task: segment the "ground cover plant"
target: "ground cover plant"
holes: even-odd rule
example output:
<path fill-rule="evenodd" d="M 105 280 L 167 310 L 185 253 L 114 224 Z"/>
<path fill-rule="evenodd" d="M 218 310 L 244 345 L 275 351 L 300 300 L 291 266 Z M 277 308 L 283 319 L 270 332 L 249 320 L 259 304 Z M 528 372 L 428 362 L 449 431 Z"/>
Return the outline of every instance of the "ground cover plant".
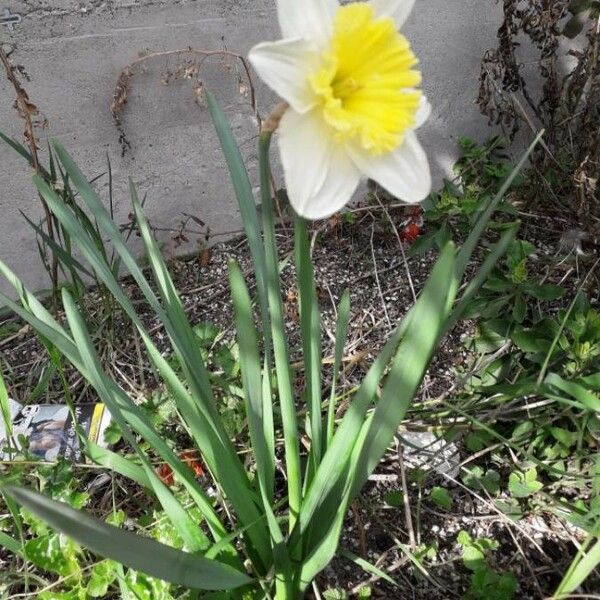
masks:
<path fill-rule="evenodd" d="M 35 183 L 67 245 L 59 247 L 38 225 L 33 226 L 68 279 L 53 311 L 31 294 L 4 263 L 0 267 L 21 301 L 1 298 L 21 321 L 10 318 L 0 328 L 0 338 L 22 340 L 24 321 L 47 356 L 31 396 L 24 385 L 22 398 L 61 397 L 74 409 L 79 396 L 102 399 L 113 412 L 109 451 L 80 437 L 90 464 L 42 464 L 24 448 L 2 466 L 1 557 L 9 566 L 0 584 L 8 597 L 73 598 L 100 597 L 183 598 L 404 597 L 524 598 L 584 596 L 598 588 L 598 436 L 600 319 L 596 276 L 597 258 L 551 228 L 525 212 L 521 201 L 538 172 L 525 168 L 539 137 L 515 169 L 498 137 L 481 146 L 464 139 L 455 179 L 430 195 L 421 208 L 407 210 L 375 184 L 363 205 L 311 226 L 300 216 L 327 216 L 338 206 L 319 204 L 317 190 L 341 203 L 348 193 L 319 188 L 319 177 L 302 181 L 287 169 L 287 197 L 294 209 L 276 227 L 268 159 L 271 137 L 281 118 L 288 120 L 282 136 L 304 135 L 312 121 L 289 128 L 302 114 L 302 106 L 279 107 L 264 125 L 260 141 L 262 190 L 260 212 L 231 132 L 213 95 L 206 97 L 247 229 L 243 252 L 225 251 L 217 277 L 228 282 L 205 299 L 196 272 L 191 294 L 179 290 L 176 264 L 166 263 L 132 184 L 133 219 L 125 229 L 114 223 L 109 206 L 60 143 L 51 145 L 53 170 L 36 175 Z M 373 270 L 362 275 L 383 317 L 372 321 L 377 340 L 347 340 L 356 325 L 347 283 L 331 280 L 329 252 L 349 235 L 372 261 Z M 0 389 L 0 406 L 6 423 L 8 392 L 22 376 L 8 368 Z M 269 81 L 273 47 L 265 44 L 253 56 L 258 69 Z M 357 134 L 365 144 L 390 144 L 389 132 L 362 128 Z M 219 326 L 191 313 L 230 296 L 229 307 L 212 313 Z M 406 300 L 399 311 L 396 281 L 385 273 L 407 272 Z M 125 374 L 117 347 L 130 342 L 137 359 Z M 389 177 L 349 151 L 348 155 L 390 190 Z M 143 239 L 144 255 L 138 260 L 125 243 L 134 231 Z M 426 435 L 425 462 L 414 457 L 415 434 Z M 396 254 L 382 269 L 374 240 Z M 87 273 L 98 283 L 95 299 L 88 296 L 82 281 Z M 414 163 L 413 175 L 423 184 L 423 163 Z M 414 110 L 426 118 L 427 104 L 408 104 Z M 30 162 L 32 154 L 13 140 L 8 140 Z M 201 269 L 216 258 L 201 254 Z M 369 21 L 363 5 L 355 17 Z M 410 266 L 424 264 L 417 278 Z M 129 278 L 118 278 L 121 264 Z"/>

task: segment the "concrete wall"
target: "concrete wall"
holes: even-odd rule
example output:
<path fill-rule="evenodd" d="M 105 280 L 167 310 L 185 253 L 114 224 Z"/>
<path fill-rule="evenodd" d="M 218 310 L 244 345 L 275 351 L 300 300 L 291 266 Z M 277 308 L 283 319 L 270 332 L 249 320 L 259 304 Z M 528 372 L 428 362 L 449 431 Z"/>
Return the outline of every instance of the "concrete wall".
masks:
<path fill-rule="evenodd" d="M 129 206 L 125 187 L 128 176 L 132 176 L 147 199 L 147 209 L 152 223 L 163 228 L 176 227 L 184 212 L 198 215 L 216 233 L 236 230 L 241 222 L 207 110 L 197 105 L 189 82 L 179 81 L 167 86 L 160 82 L 163 72 L 177 67 L 179 61 L 163 59 L 152 62 L 145 71 L 136 71 L 123 121 L 132 149 L 122 158 L 118 135 L 108 109 L 119 72 L 143 51 L 157 52 L 186 48 L 227 49 L 245 54 L 255 42 L 278 37 L 273 0 L 5 0 L 3 5 L 23 18 L 12 30 L 0 26 L 1 42 L 12 51 L 13 63 L 22 65 L 30 80 L 25 87 L 48 121 L 47 135 L 61 140 L 91 177 L 106 171 L 106 153 L 112 160 L 118 222 L 126 221 Z M 485 50 L 494 45 L 500 10 L 494 0 L 419 0 L 406 30 L 421 60 L 426 91 L 434 106 L 434 113 L 422 136 L 437 176 L 448 173 L 456 156 L 456 139 L 462 135 L 482 138 L 488 135 L 487 125 L 474 106 L 478 83 L 479 62 Z M 4 146 L 0 146 L 0 255 L 35 290 L 49 285 L 38 258 L 36 242 L 19 211 L 39 219 L 41 212 L 25 163 Z M 203 72 L 206 86 L 216 92 L 231 121 L 250 169 L 256 169 L 255 126 L 247 98 L 240 91 L 238 63 L 213 59 Z M 12 107 L 14 92 L 2 76 L 0 80 L 0 130 L 20 139 L 23 128 Z M 259 84 L 259 97 L 263 112 L 267 112 L 274 98 Z M 99 184 L 100 191 L 106 192 L 106 183 Z"/>

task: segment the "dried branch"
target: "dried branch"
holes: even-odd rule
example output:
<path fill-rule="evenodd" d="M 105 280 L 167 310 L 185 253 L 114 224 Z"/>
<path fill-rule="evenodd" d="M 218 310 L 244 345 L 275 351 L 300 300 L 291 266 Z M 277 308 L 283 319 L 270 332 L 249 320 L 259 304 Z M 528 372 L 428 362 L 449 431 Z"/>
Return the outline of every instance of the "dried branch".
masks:
<path fill-rule="evenodd" d="M 45 172 L 40 164 L 38 152 L 37 139 L 35 133 L 35 118 L 39 116 L 39 111 L 36 105 L 32 103 L 26 91 L 22 85 L 16 73 L 16 69 L 11 63 L 6 53 L 0 45 L 0 61 L 3 66 L 8 80 L 13 87 L 16 95 L 14 106 L 25 125 L 24 136 L 31 158 L 31 165 L 36 174 L 45 176 Z M 48 205 L 42 195 L 38 194 L 39 199 L 43 208 L 48 235 L 51 240 L 55 241 L 54 217 Z M 51 274 L 50 272 L 54 299 L 56 302 L 56 295 L 58 291 L 58 264 L 57 257 L 52 253 Z M 41 124 L 46 127 L 45 120 Z"/>
<path fill-rule="evenodd" d="M 564 0 L 502 0 L 504 19 L 498 31 L 498 47 L 487 52 L 482 62 L 478 103 L 482 112 L 493 123 L 501 127 L 512 140 L 524 124 L 535 129 L 545 128 L 546 134 L 543 149 L 534 156 L 534 166 L 539 178 L 545 178 L 559 196 L 574 205 L 573 214 L 584 220 L 590 217 L 600 222 L 600 197 L 597 183 L 600 170 L 600 18 L 590 9 L 588 0 Z M 529 72 L 524 71 L 524 65 L 518 54 L 524 38 L 529 41 L 529 47 L 537 53 L 537 60 L 528 63 L 536 66 L 543 85 L 539 90 L 530 90 Z M 564 19 L 570 14 L 577 14 L 579 23 L 584 25 L 577 31 L 587 31 L 582 49 L 565 49 L 566 36 L 572 37 L 569 28 L 565 32 Z M 574 67 L 565 77 L 558 67 L 566 63 L 565 58 L 575 59 Z M 532 190 L 539 189 L 537 184 L 532 186 Z"/>
<path fill-rule="evenodd" d="M 195 100 L 198 104 L 202 103 L 204 86 L 201 76 L 201 72 L 204 62 L 212 57 L 231 58 L 237 60 L 242 64 L 247 82 L 239 78 L 239 90 L 241 95 L 248 96 L 258 126 L 260 127 L 261 121 L 250 65 L 244 56 L 227 50 L 208 50 L 189 47 L 184 49 L 150 53 L 144 53 L 137 59 L 123 68 L 119 75 L 110 106 L 111 113 L 120 136 L 119 139 L 123 154 L 130 148 L 130 144 L 127 140 L 122 121 L 123 111 L 127 103 L 132 80 L 138 68 L 149 62 L 165 58 L 178 57 L 184 59 L 174 71 L 167 71 L 163 73 L 162 82 L 167 85 L 176 80 L 185 79 L 192 81 Z"/>

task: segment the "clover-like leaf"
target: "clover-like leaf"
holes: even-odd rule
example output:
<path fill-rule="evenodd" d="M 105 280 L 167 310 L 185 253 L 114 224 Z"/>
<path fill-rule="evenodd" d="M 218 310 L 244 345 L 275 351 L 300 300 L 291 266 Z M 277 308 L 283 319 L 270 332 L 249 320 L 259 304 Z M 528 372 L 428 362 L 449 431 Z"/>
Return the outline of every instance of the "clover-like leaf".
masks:
<path fill-rule="evenodd" d="M 525 472 L 513 471 L 509 477 L 509 492 L 516 498 L 528 498 L 541 490 L 543 486 L 541 482 L 537 480 L 537 470 L 533 467 Z"/>

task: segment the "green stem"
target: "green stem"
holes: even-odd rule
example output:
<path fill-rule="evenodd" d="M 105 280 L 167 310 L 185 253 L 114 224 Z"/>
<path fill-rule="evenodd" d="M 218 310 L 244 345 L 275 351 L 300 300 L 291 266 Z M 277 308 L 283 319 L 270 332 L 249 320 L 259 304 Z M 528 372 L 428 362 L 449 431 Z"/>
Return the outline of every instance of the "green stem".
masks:
<path fill-rule="evenodd" d="M 267 290 L 271 321 L 273 347 L 283 428 L 288 486 L 289 510 L 289 531 L 293 529 L 299 513 L 302 499 L 300 462 L 297 419 L 293 393 L 293 383 L 288 350 L 285 335 L 285 329 L 279 279 L 279 265 L 275 235 L 275 228 L 273 212 L 273 205 L 270 188 L 270 176 L 269 153 L 272 134 L 266 132 L 261 134 L 259 147 L 260 153 L 260 176 L 266 267 Z"/>

